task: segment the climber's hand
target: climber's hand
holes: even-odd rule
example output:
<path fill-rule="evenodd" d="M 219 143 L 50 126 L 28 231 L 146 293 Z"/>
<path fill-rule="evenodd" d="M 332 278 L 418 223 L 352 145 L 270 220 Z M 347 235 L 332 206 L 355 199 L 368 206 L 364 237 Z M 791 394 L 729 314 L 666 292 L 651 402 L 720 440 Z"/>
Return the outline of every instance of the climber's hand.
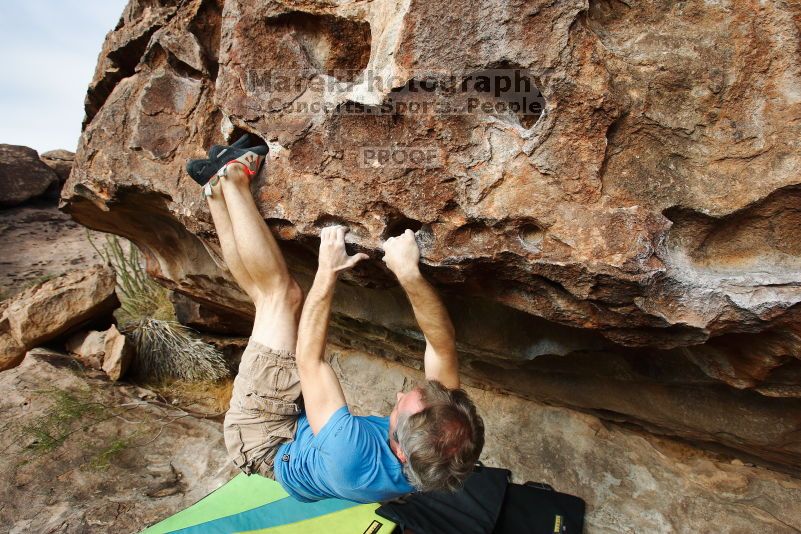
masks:
<path fill-rule="evenodd" d="M 331 273 L 337 273 L 343 270 L 350 269 L 360 261 L 369 257 L 366 254 L 360 253 L 350 256 L 346 252 L 344 236 L 348 230 L 342 226 L 331 226 L 322 229 L 321 234 L 321 241 L 319 253 L 319 265 L 318 270 Z"/>
<path fill-rule="evenodd" d="M 407 229 L 402 235 L 390 238 L 384 242 L 383 247 L 385 253 L 383 260 L 387 266 L 401 281 L 411 276 L 417 276 L 420 274 L 418 265 L 420 257 L 420 252 L 415 239 L 415 234 L 411 229 Z"/>

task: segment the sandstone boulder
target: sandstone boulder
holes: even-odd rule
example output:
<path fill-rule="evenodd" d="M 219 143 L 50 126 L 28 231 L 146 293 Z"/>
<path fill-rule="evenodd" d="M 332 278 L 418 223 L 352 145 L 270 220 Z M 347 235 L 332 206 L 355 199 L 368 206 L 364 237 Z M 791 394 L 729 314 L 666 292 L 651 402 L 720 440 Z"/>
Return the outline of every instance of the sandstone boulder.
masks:
<path fill-rule="evenodd" d="M 16 145 L 0 144 L 0 207 L 9 207 L 18 205 L 43 194 L 58 183 L 58 177 L 54 171 L 40 160 L 37 152 L 32 148 Z"/>
<path fill-rule="evenodd" d="M 104 355 L 102 369 L 112 380 L 116 381 L 123 377 L 129 367 L 134 356 L 134 348 L 131 342 L 113 325 L 104 334 Z"/>
<path fill-rule="evenodd" d="M 69 176 L 74 162 L 74 153 L 63 149 L 57 149 L 40 154 L 40 159 L 57 174 L 58 177 L 61 184 L 65 183 Z"/>
<path fill-rule="evenodd" d="M 85 267 L 105 262 L 92 246 L 88 238 L 92 239 L 97 246 L 102 247 L 104 238 L 102 234 L 88 230 L 74 221 L 67 215 L 59 211 L 55 205 L 38 204 L 26 205 L 0 210 L 0 295 L 0 299 L 6 298 L 45 278 L 80 267 Z"/>
<path fill-rule="evenodd" d="M 798 41 L 801 6 L 785 3 L 668 1 L 632 6 L 625 2 L 479 1 L 290 3 L 244 0 L 154 5 L 130 0 L 119 25 L 107 36 L 86 100 L 86 122 L 70 179 L 62 192 L 63 208 L 84 225 L 126 236 L 145 252 L 149 271 L 166 285 L 231 318 L 254 314 L 251 304 L 224 269 L 209 213 L 182 167 L 212 144 L 250 131 L 271 144 L 270 162 L 252 186 L 263 217 L 282 242 L 292 270 L 309 280 L 320 228 L 336 222 L 350 227 L 349 247 L 379 260 L 381 241 L 410 227 L 418 232 L 426 275 L 441 289 L 455 318 L 465 373 L 482 385 L 706 444 L 801 473 L 801 342 L 795 326 L 801 321 L 801 249 L 796 234 L 799 226 L 801 110 Z M 416 365 L 423 347 L 403 295 L 379 261 L 364 262 L 338 289 L 332 333 L 343 343 Z M 544 112 L 536 116 L 514 111 L 505 95 L 478 91 L 471 80 L 498 70 L 525 80 L 544 97 Z M 407 148 L 433 156 L 425 165 L 367 156 L 383 151 L 402 156 Z"/>
<path fill-rule="evenodd" d="M 65 346 L 66 350 L 80 361 L 86 366 L 95 369 L 101 369 L 103 364 L 105 352 L 106 332 L 98 331 L 87 331 L 77 333 L 69 338 Z"/>
<path fill-rule="evenodd" d="M 27 350 L 72 331 L 95 320 L 108 321 L 112 313 L 119 305 L 115 290 L 116 278 L 113 270 L 103 264 L 91 268 L 71 272 L 39 284 L 9 299 L 0 309 L 0 353 L 4 357 L 0 362 L 0 370 L 6 370 L 19 364 Z"/>

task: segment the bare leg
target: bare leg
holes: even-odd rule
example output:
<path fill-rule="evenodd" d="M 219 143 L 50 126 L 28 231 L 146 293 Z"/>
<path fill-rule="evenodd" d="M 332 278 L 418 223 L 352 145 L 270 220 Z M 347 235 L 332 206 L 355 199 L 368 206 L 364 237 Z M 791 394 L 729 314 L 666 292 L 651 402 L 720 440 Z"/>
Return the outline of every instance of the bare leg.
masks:
<path fill-rule="evenodd" d="M 222 245 L 224 258 L 235 278 L 254 301 L 257 313 L 251 338 L 273 349 L 295 351 L 298 324 L 303 297 L 301 289 L 289 272 L 277 242 L 259 213 L 250 191 L 248 178 L 238 165 L 228 167 L 228 176 L 220 180 L 222 190 L 221 203 L 213 206 L 212 201 L 216 201 L 216 194 L 209 200 L 212 214 L 223 244 L 222 230 L 226 232 L 226 244 Z M 221 214 L 223 203 L 227 213 L 227 219 Z M 226 256 L 226 248 L 233 249 Z M 221 212 L 215 216 L 214 210 Z"/>
<path fill-rule="evenodd" d="M 213 189 L 213 196 L 207 198 L 210 210 L 220 242 L 223 258 L 229 270 L 238 284 L 254 302 L 256 297 L 255 284 L 249 273 L 244 266 L 237 250 L 232 226 L 223 194 L 222 189 L 218 183 Z"/>

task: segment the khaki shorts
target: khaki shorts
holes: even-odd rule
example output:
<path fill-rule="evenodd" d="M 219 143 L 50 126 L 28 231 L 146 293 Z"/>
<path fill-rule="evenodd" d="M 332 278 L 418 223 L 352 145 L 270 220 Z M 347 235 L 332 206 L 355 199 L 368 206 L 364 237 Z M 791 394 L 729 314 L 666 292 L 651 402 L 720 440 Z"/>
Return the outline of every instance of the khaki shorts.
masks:
<path fill-rule="evenodd" d="M 235 465 L 248 475 L 255 473 L 274 479 L 273 469 L 274 461 L 279 445 L 293 440 L 302 403 L 300 383 L 293 352 L 271 349 L 251 339 L 244 351 L 234 383 L 230 407 L 224 419 L 224 438 L 229 454 Z"/>

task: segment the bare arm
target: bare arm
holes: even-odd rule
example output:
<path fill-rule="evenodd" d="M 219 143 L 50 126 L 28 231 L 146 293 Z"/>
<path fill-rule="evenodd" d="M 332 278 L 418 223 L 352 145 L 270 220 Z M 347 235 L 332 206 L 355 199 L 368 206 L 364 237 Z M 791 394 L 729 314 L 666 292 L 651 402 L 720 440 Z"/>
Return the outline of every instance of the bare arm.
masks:
<path fill-rule="evenodd" d="M 410 301 L 417 321 L 426 339 L 426 346 L 424 364 L 426 378 L 437 380 L 450 389 L 459 388 L 458 357 L 456 349 L 454 328 L 448 313 L 441 299 L 431 284 L 426 281 L 419 270 L 419 251 L 412 230 L 407 230 L 403 235 L 387 240 L 384 245 L 385 254 L 384 261 L 398 278 Z"/>
<path fill-rule="evenodd" d="M 322 229 L 318 271 L 304 304 L 299 325 L 296 358 L 307 418 L 311 428 L 315 435 L 320 431 L 333 413 L 346 404 L 339 380 L 328 362 L 323 359 L 334 288 L 338 272 L 349 268 L 368 256 L 361 254 L 347 256 L 344 240 L 345 230 L 342 226 L 335 226 Z"/>

